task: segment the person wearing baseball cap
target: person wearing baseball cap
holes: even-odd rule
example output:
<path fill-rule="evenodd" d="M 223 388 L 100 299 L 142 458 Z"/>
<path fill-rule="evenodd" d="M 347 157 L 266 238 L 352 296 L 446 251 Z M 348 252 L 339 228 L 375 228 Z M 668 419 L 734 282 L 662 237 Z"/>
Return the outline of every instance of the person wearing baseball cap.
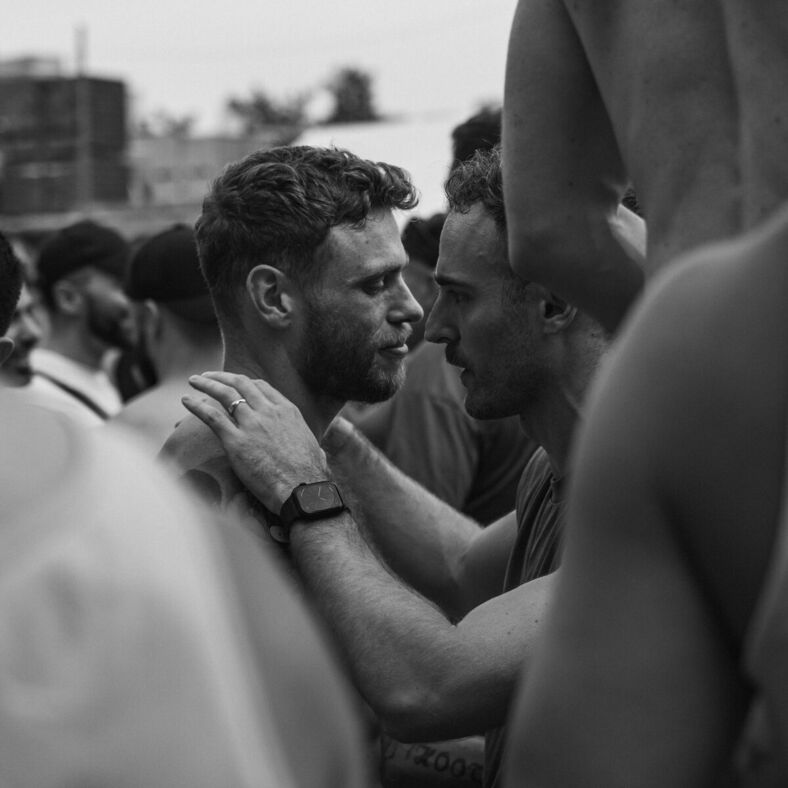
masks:
<path fill-rule="evenodd" d="M 187 381 L 189 376 L 221 364 L 222 350 L 221 338 L 211 298 L 200 268 L 193 228 L 179 223 L 150 238 L 137 249 L 130 261 L 124 287 L 126 295 L 133 303 L 140 332 L 140 342 L 155 366 L 158 384 L 130 400 L 112 421 L 113 426 L 121 425 L 132 429 L 146 439 L 151 447 L 160 448 L 184 413 L 180 398 L 191 391 Z"/>
<path fill-rule="evenodd" d="M 65 413 L 86 425 L 99 425 L 120 410 L 122 403 L 118 391 L 102 367 L 102 361 L 108 349 L 127 347 L 134 343 L 136 331 L 129 301 L 121 288 L 129 255 L 129 245 L 118 232 L 89 220 L 83 220 L 60 230 L 44 243 L 37 262 L 38 286 L 51 325 L 48 334 L 31 356 L 34 377 L 32 383 L 39 403 Z"/>

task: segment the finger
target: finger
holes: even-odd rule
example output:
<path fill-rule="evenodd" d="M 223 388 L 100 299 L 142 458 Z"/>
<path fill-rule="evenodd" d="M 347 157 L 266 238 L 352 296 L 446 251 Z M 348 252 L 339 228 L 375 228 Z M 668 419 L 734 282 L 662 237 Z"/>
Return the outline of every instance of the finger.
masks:
<path fill-rule="evenodd" d="M 202 373 L 201 377 L 209 379 L 230 387 L 237 391 L 239 396 L 245 398 L 252 407 L 266 405 L 270 405 L 272 401 L 271 393 L 276 391 L 270 384 L 261 380 L 254 380 L 243 374 L 223 371 L 211 371 Z"/>
<path fill-rule="evenodd" d="M 180 399 L 185 408 L 208 426 L 221 441 L 237 432 L 237 427 L 227 413 L 225 409 L 217 407 L 206 399 L 186 395 Z"/>
<path fill-rule="evenodd" d="M 219 404 L 227 410 L 234 401 L 238 400 L 241 396 L 235 388 L 208 377 L 201 375 L 194 375 L 189 377 L 188 381 L 190 385 L 198 391 L 211 397 Z"/>

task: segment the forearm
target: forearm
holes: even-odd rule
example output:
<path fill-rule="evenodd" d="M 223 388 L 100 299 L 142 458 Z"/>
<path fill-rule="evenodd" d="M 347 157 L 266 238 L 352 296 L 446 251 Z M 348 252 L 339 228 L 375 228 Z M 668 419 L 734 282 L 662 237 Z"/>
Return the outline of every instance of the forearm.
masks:
<path fill-rule="evenodd" d="M 348 513 L 324 522 L 294 524 L 291 534 L 293 556 L 309 590 L 343 650 L 357 686 L 388 732 L 401 741 L 431 741 L 475 734 L 502 723 L 524 661 L 529 661 L 552 583 L 551 575 L 479 606 L 455 626 L 436 607 L 392 576 L 371 552 Z"/>
<path fill-rule="evenodd" d="M 424 788 L 445 788 L 482 785 L 484 754 L 484 737 L 478 736 L 441 742 L 419 743 L 402 743 L 384 735 L 382 739 L 382 764 L 381 775 L 384 788 L 395 788 L 399 786 L 415 784 Z"/>
<path fill-rule="evenodd" d="M 408 584 L 438 604 L 452 616 L 464 612 L 462 581 L 464 559 L 473 542 L 483 532 L 479 525 L 439 499 L 398 469 L 358 431 L 345 422 L 339 431 L 331 432 L 324 444 L 331 471 L 349 502 L 355 518 L 366 536 L 388 566 Z"/>

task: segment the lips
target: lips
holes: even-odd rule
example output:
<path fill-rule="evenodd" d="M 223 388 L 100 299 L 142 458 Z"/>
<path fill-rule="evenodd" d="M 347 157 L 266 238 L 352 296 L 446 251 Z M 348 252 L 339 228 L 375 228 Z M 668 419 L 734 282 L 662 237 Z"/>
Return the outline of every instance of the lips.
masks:
<path fill-rule="evenodd" d="M 403 343 L 403 344 L 387 346 L 380 349 L 380 353 L 397 357 L 405 357 L 409 351 L 407 344 Z"/>

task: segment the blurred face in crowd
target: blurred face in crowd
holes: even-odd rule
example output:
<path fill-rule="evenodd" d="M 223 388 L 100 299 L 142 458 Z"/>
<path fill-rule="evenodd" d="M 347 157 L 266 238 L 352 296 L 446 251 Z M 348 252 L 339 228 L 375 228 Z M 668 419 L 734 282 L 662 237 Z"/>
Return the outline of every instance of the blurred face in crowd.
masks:
<path fill-rule="evenodd" d="M 106 346 L 127 349 L 134 346 L 137 336 L 137 328 L 130 302 L 123 291 L 121 283 L 116 277 L 101 271 L 91 270 L 88 276 L 84 277 L 81 288 L 85 306 L 86 327 L 90 336 Z"/>
<path fill-rule="evenodd" d="M 439 293 L 427 322 L 426 337 L 429 341 L 444 343 L 447 361 L 461 369 L 461 380 L 466 390 L 465 408 L 471 416 L 482 419 L 505 417 L 522 413 L 540 394 L 548 367 L 544 348 L 540 345 L 538 288 L 514 277 L 508 264 L 505 236 L 481 203 L 476 203 L 467 213 L 451 212 L 447 218 L 440 238 L 440 251 L 435 276 L 439 286 Z"/>
<path fill-rule="evenodd" d="M 411 325 L 422 318 L 423 312 L 402 278 L 407 259 L 391 210 L 372 211 L 363 227 L 338 226 L 332 229 L 328 238 L 317 253 L 324 258 L 319 282 L 304 290 L 304 318 L 294 365 L 307 386 L 318 395 L 330 396 L 338 401 L 378 402 L 391 397 L 404 381 L 407 342 L 412 330 Z"/>
<path fill-rule="evenodd" d="M 23 286 L 12 320 L 7 332 L 6 336 L 14 342 L 14 347 L 7 359 L 0 369 L 0 380 L 4 385 L 15 386 L 23 386 L 30 382 L 32 375 L 29 356 L 31 351 L 41 339 L 42 331 L 36 313 L 36 305 L 32 295 L 27 286 Z"/>

